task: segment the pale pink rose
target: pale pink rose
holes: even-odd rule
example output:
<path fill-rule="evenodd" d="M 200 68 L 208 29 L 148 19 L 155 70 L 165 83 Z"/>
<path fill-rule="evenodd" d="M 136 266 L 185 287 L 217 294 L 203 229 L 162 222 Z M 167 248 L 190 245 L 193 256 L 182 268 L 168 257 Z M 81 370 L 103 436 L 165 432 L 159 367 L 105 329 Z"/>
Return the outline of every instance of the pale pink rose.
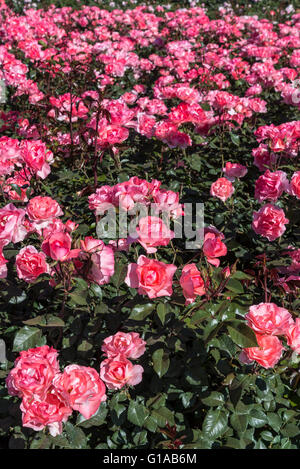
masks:
<path fill-rule="evenodd" d="M 287 343 L 291 348 L 299 354 L 300 354 L 300 318 L 296 318 L 295 322 L 292 324 L 290 326 L 286 333 Z"/>
<path fill-rule="evenodd" d="M 57 359 L 58 351 L 46 345 L 39 347 L 30 349 L 26 351 L 22 351 L 15 362 L 15 366 L 10 372 L 6 380 L 6 384 L 9 394 L 21 397 L 25 395 L 29 397 L 40 399 L 44 399 L 55 375 L 60 371 Z"/>
<path fill-rule="evenodd" d="M 101 349 L 109 359 L 117 356 L 122 355 L 127 358 L 136 359 L 143 355 L 145 351 L 146 342 L 140 338 L 139 334 L 134 332 L 125 333 L 123 332 L 117 332 L 117 333 L 104 339 Z"/>
<path fill-rule="evenodd" d="M 288 311 L 284 308 L 280 307 L 273 303 L 260 303 L 260 304 L 251 306 L 248 313 L 244 316 L 246 317 L 248 326 L 252 328 L 256 332 L 260 334 L 284 335 L 288 329 L 293 323 L 292 317 Z"/>
<path fill-rule="evenodd" d="M 8 204 L 0 210 L 0 240 L 6 240 L 9 242 L 17 243 L 18 242 L 23 241 L 27 233 L 26 227 L 24 226 L 25 210 L 16 208 L 13 204 Z"/>
<path fill-rule="evenodd" d="M 20 408 L 22 412 L 22 422 L 24 427 L 32 428 L 37 431 L 43 430 L 47 426 L 52 437 L 62 433 L 62 423 L 67 421 L 68 417 L 72 414 L 72 410 L 69 406 L 67 402 L 59 392 L 52 386 L 48 391 L 43 400 L 37 399 L 29 395 L 24 396 Z"/>
<path fill-rule="evenodd" d="M 217 258 L 227 255 L 227 246 L 223 243 L 222 239 L 224 239 L 224 235 L 218 232 L 214 232 L 210 229 L 205 229 L 204 232 L 205 233 L 203 246 L 202 249 L 207 261 L 211 264 L 217 267 L 220 265 L 220 260 Z"/>
<path fill-rule="evenodd" d="M 129 264 L 125 282 L 129 287 L 138 288 L 138 294 L 147 294 L 149 298 L 154 298 L 162 296 L 171 296 L 173 292 L 172 289 L 172 282 L 173 276 L 177 268 L 174 264 L 167 264 L 153 259 L 149 259 L 143 255 L 138 258 L 137 264 Z"/>
<path fill-rule="evenodd" d="M 45 254 L 55 260 L 64 261 L 77 257 L 81 251 L 80 249 L 75 249 L 71 250 L 71 245 L 72 241 L 71 237 L 68 233 L 58 232 L 49 235 L 43 242 L 41 247 Z"/>
<path fill-rule="evenodd" d="M 253 217 L 252 227 L 256 234 L 266 237 L 269 241 L 273 241 L 279 237 L 285 232 L 286 228 L 285 226 L 289 221 L 285 216 L 284 211 L 280 208 L 274 205 L 270 204 L 265 204 L 258 212 L 254 212 Z"/>
<path fill-rule="evenodd" d="M 256 334 L 257 344 L 258 342 L 258 347 L 245 348 L 240 355 L 239 358 L 242 363 L 249 364 L 255 361 L 265 368 L 273 368 L 280 359 L 282 355 L 284 348 L 277 336 Z"/>
<path fill-rule="evenodd" d="M 82 250 L 85 252 L 89 253 L 93 253 L 99 251 L 101 251 L 105 245 L 103 241 L 98 239 L 96 239 L 90 236 L 86 237 L 85 238 L 85 239 L 80 241 Z"/>
<path fill-rule="evenodd" d="M 63 215 L 63 213 L 57 201 L 47 196 L 44 197 L 40 196 L 36 196 L 30 200 L 27 206 L 26 211 L 29 218 L 39 233 L 41 234 L 41 229 L 46 227 L 49 222 Z"/>
<path fill-rule="evenodd" d="M 55 376 L 53 384 L 64 397 L 69 406 L 73 409 L 78 411 L 87 419 L 91 418 L 97 411 L 101 403 L 106 400 L 107 397 L 105 393 L 106 389 L 104 384 L 101 380 L 99 375 L 94 368 L 74 364 L 67 366 L 62 373 Z"/>
<path fill-rule="evenodd" d="M 166 190 L 158 190 L 155 194 L 153 199 L 155 203 L 155 212 L 165 212 L 170 213 L 173 218 L 177 218 L 182 215 L 183 215 L 182 204 L 179 203 L 179 194 L 172 191 Z"/>
<path fill-rule="evenodd" d="M 93 194 L 88 197 L 89 207 L 91 210 L 95 210 L 95 215 L 100 215 L 113 206 L 112 204 L 113 200 L 113 187 L 107 186 L 109 185 L 104 185 L 96 190 L 96 193 Z"/>
<path fill-rule="evenodd" d="M 294 173 L 292 177 L 289 189 L 289 193 L 294 196 L 300 199 L 300 171 L 298 171 Z"/>
<path fill-rule="evenodd" d="M 114 253 L 113 249 L 109 246 L 107 246 L 103 243 L 102 247 L 95 252 L 91 256 L 91 260 L 92 264 L 90 269 L 87 275 L 89 280 L 93 281 L 99 285 L 101 285 L 109 283 L 111 277 L 114 273 L 115 265 L 114 257 Z"/>
<path fill-rule="evenodd" d="M 223 171 L 227 179 L 232 182 L 235 181 L 236 178 L 240 178 L 244 177 L 247 173 L 248 172 L 247 168 L 243 165 L 236 163 L 226 162 L 226 164 L 224 168 L 223 167 Z"/>
<path fill-rule="evenodd" d="M 232 184 L 227 178 L 223 177 L 218 179 L 213 183 L 212 183 L 210 191 L 210 195 L 218 198 L 224 202 L 230 197 L 231 197 L 234 192 L 234 188 Z"/>
<path fill-rule="evenodd" d="M 49 274 L 50 270 L 49 266 L 46 261 L 46 257 L 44 253 L 38 252 L 34 246 L 29 245 L 23 248 L 19 252 L 16 257 L 16 262 L 17 274 L 19 278 L 25 280 L 26 282 L 31 283 L 35 281 L 37 277 L 45 273 Z"/>
<path fill-rule="evenodd" d="M 285 172 L 281 171 L 272 172 L 268 170 L 257 179 L 255 186 L 255 197 L 259 202 L 263 202 L 265 200 L 269 200 L 274 202 L 281 196 L 283 192 L 287 190 L 289 185 L 287 177 Z"/>
<path fill-rule="evenodd" d="M 174 238 L 174 232 L 169 229 L 162 220 L 158 217 L 151 216 L 147 216 L 140 219 L 136 231 L 138 236 L 137 240 L 145 249 L 147 253 L 154 253 L 157 251 L 156 246 L 165 246 L 169 244 L 170 240 Z"/>
<path fill-rule="evenodd" d="M 121 355 L 113 358 L 108 358 L 101 362 L 100 369 L 100 376 L 102 380 L 106 383 L 108 389 L 120 389 L 126 385 L 130 386 L 134 386 L 138 384 L 142 381 L 142 375 L 144 370 L 142 366 L 138 365 L 134 365 L 125 357 Z"/>
<path fill-rule="evenodd" d="M 201 296 L 205 294 L 206 291 L 204 281 L 195 263 L 186 265 L 182 270 L 182 273 L 180 279 L 180 284 L 183 290 L 183 294 L 186 300 L 185 304 L 187 305 L 194 302 L 197 296 Z"/>

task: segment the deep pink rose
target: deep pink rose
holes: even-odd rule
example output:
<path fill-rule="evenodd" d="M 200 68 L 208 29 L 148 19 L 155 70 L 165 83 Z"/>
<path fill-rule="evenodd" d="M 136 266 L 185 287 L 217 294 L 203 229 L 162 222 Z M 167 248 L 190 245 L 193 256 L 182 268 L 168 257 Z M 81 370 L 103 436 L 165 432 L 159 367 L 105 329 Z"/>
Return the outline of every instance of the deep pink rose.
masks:
<path fill-rule="evenodd" d="M 180 284 L 183 290 L 183 294 L 186 300 L 186 305 L 194 302 L 197 296 L 201 296 L 205 294 L 206 291 L 204 281 L 195 263 L 186 265 L 182 270 L 182 273 L 180 279 Z"/>
<path fill-rule="evenodd" d="M 204 237 L 204 241 L 202 249 L 207 261 L 211 264 L 217 267 L 220 265 L 220 260 L 217 258 L 227 255 L 227 246 L 223 243 L 222 239 L 224 239 L 224 235 L 220 233 L 215 233 L 212 231 L 207 231 Z"/>
<path fill-rule="evenodd" d="M 273 303 L 260 303 L 260 304 L 251 306 L 248 313 L 244 316 L 246 317 L 248 326 L 252 328 L 256 332 L 260 334 L 284 335 L 288 329 L 293 323 L 292 317 L 288 311 L 284 308 L 280 307 Z"/>
<path fill-rule="evenodd" d="M 46 227 L 50 221 L 64 214 L 63 213 L 57 201 L 47 196 L 44 197 L 40 196 L 36 196 L 30 200 L 28 204 L 26 209 L 28 217 L 35 227 L 39 233 L 41 233 L 41 229 Z"/>
<path fill-rule="evenodd" d="M 94 368 L 73 364 L 66 367 L 63 372 L 55 377 L 52 384 L 61 392 L 71 408 L 78 411 L 87 419 L 96 413 L 101 403 L 106 400 L 106 389 L 104 384 L 101 380 L 99 375 Z"/>
<path fill-rule="evenodd" d="M 232 184 L 227 178 L 223 177 L 218 179 L 213 183 L 212 183 L 210 191 L 210 195 L 216 197 L 220 199 L 224 202 L 234 193 L 234 188 Z"/>
<path fill-rule="evenodd" d="M 145 351 L 146 342 L 140 338 L 139 334 L 134 332 L 125 333 L 123 332 L 117 332 L 116 334 L 108 337 L 103 341 L 102 350 L 108 358 L 112 358 L 121 355 L 127 358 L 136 359 L 140 357 Z"/>
<path fill-rule="evenodd" d="M 249 364 L 255 361 L 265 368 L 273 368 L 281 357 L 284 348 L 277 336 L 256 334 L 257 342 L 259 346 L 257 347 L 245 348 L 242 352 L 239 357 L 240 361 L 244 363 Z"/>
<path fill-rule="evenodd" d="M 289 189 L 290 194 L 293 195 L 299 199 L 300 199 L 300 171 L 298 171 L 294 173 L 292 177 Z"/>
<path fill-rule="evenodd" d="M 121 355 L 113 358 L 108 358 L 101 362 L 100 369 L 100 376 L 102 380 L 107 384 L 108 389 L 120 389 L 126 385 L 133 386 L 138 384 L 142 381 L 143 367 L 139 365 L 134 365 L 125 357 Z"/>
<path fill-rule="evenodd" d="M 252 227 L 256 234 L 266 237 L 269 241 L 273 241 L 279 237 L 285 232 L 286 228 L 285 226 L 289 221 L 285 216 L 284 211 L 280 208 L 274 205 L 270 204 L 265 204 L 258 212 L 254 212 L 253 217 Z"/>
<path fill-rule="evenodd" d="M 223 167 L 223 171 L 227 179 L 232 182 L 237 178 L 241 178 L 245 176 L 248 172 L 247 168 L 243 165 L 236 163 L 226 162 L 226 164 L 224 168 Z"/>
<path fill-rule="evenodd" d="M 255 197 L 259 202 L 263 202 L 265 200 L 269 200 L 274 202 L 281 196 L 283 192 L 287 190 L 289 184 L 287 178 L 286 173 L 282 171 L 278 171 L 272 172 L 268 170 L 257 179 L 255 186 Z"/>
<path fill-rule="evenodd" d="M 57 359 L 58 351 L 46 345 L 20 352 L 20 356 L 15 360 L 15 366 L 10 372 L 6 380 L 6 384 L 10 395 L 26 396 L 41 399 L 45 397 L 54 377 L 59 371 L 59 365 Z"/>
<path fill-rule="evenodd" d="M 44 253 L 38 252 L 34 246 L 29 245 L 20 250 L 16 257 L 16 263 L 17 273 L 19 278 L 24 280 L 29 283 L 31 283 L 35 281 L 37 277 L 45 273 L 50 273 L 50 268 L 46 261 L 46 257 Z"/>
<path fill-rule="evenodd" d="M 173 276 L 177 268 L 174 264 L 167 264 L 153 259 L 149 259 L 143 255 L 138 258 L 137 264 L 129 264 L 125 282 L 129 287 L 138 288 L 138 292 L 141 294 L 145 294 L 149 296 L 149 298 L 154 298 L 162 296 L 172 296 L 172 282 Z"/>
<path fill-rule="evenodd" d="M 68 233 L 60 232 L 55 232 L 49 235 L 42 243 L 42 249 L 47 256 L 55 260 L 61 261 L 65 261 L 78 256 L 81 251 L 80 249 L 71 250 L 72 238 Z"/>

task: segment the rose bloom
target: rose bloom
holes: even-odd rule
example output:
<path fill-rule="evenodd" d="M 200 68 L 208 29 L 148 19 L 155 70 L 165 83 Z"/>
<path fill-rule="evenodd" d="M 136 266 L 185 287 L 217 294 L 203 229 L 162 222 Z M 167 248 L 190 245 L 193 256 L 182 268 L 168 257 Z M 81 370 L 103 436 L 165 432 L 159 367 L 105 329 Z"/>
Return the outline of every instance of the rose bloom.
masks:
<path fill-rule="evenodd" d="M 138 288 L 138 294 L 146 294 L 150 299 L 162 296 L 172 296 L 172 282 L 173 276 L 177 268 L 174 264 L 166 264 L 157 260 L 149 259 L 143 255 L 138 258 L 137 264 L 129 264 L 125 283 L 132 288 Z"/>
<path fill-rule="evenodd" d="M 226 162 L 225 168 L 223 168 L 223 171 L 227 179 L 232 182 L 236 179 L 234 178 L 240 178 L 244 177 L 247 173 L 248 172 L 247 168 L 243 165 L 236 163 Z"/>
<path fill-rule="evenodd" d="M 75 249 L 71 250 L 71 246 L 72 240 L 71 236 L 67 233 L 60 232 L 56 232 L 49 235 L 43 242 L 41 247 L 45 254 L 55 260 L 61 261 L 65 261 L 78 256 L 81 251 L 80 249 Z"/>
<path fill-rule="evenodd" d="M 21 397 L 27 395 L 30 397 L 42 399 L 44 398 L 50 386 L 55 375 L 60 371 L 57 359 L 58 351 L 46 345 L 40 347 L 29 349 L 30 350 L 20 352 L 20 356 L 15 360 L 15 366 L 10 372 L 6 380 L 6 384 L 9 394 Z"/>
<path fill-rule="evenodd" d="M 278 171 L 272 172 L 268 170 L 257 179 L 255 186 L 255 197 L 259 202 L 263 202 L 265 200 L 275 201 L 281 196 L 283 192 L 287 190 L 289 184 L 287 178 L 286 173 L 282 171 Z"/>
<path fill-rule="evenodd" d="M 6 260 L 3 254 L 3 248 L 6 244 L 7 242 L 3 240 L 1 241 L 0 239 L 0 278 L 6 278 L 7 274 L 7 268 L 6 264 L 8 263 L 8 260 Z"/>
<path fill-rule="evenodd" d="M 260 334 L 283 335 L 287 334 L 285 333 L 293 323 L 292 317 L 288 311 L 284 308 L 280 307 L 273 303 L 260 303 L 260 304 L 251 306 L 248 313 L 244 316 L 246 317 L 248 326 L 252 328 L 256 332 Z"/>
<path fill-rule="evenodd" d="M 12 204 L 8 204 L 0 210 L 0 240 L 6 240 L 10 242 L 16 243 L 24 240 L 25 236 L 27 235 L 27 231 L 24 225 L 24 220 L 26 212 L 22 209 L 18 209 Z"/>
<path fill-rule="evenodd" d="M 204 281 L 195 263 L 186 265 L 182 270 L 182 273 L 180 279 L 180 284 L 183 290 L 183 294 L 186 300 L 185 304 L 187 305 L 194 302 L 197 296 L 201 296 L 205 294 L 206 290 L 205 289 Z"/>
<path fill-rule="evenodd" d="M 87 419 L 96 413 L 101 403 L 106 400 L 107 397 L 105 393 L 106 389 L 104 384 L 101 380 L 99 375 L 94 368 L 73 364 L 68 366 L 64 369 L 63 373 L 56 375 L 53 381 L 55 388 L 59 390 L 66 400 L 71 408 L 78 411 Z"/>
<path fill-rule="evenodd" d="M 258 347 L 245 348 L 240 355 L 239 358 L 242 363 L 249 364 L 255 361 L 265 368 L 273 368 L 281 357 L 284 348 L 277 336 L 256 334 L 257 344 L 258 342 Z"/>
<path fill-rule="evenodd" d="M 107 246 L 103 243 L 101 250 L 93 253 L 91 257 L 92 264 L 90 269 L 88 273 L 88 279 L 100 285 L 109 283 L 111 277 L 114 273 L 114 267 L 115 263 L 114 258 L 114 252 L 111 246 Z"/>
<path fill-rule="evenodd" d="M 294 173 L 292 177 L 289 189 L 289 193 L 292 195 L 296 196 L 299 200 L 300 198 L 300 171 L 298 171 Z"/>
<path fill-rule="evenodd" d="M 227 246 L 223 243 L 222 239 L 224 239 L 224 235 L 216 230 L 215 232 L 209 228 L 204 230 L 205 235 L 204 237 L 204 241 L 202 249 L 207 261 L 211 264 L 217 267 L 220 265 L 220 260 L 216 258 L 227 255 Z"/>
<path fill-rule="evenodd" d="M 254 212 L 253 217 L 252 227 L 256 234 L 266 237 L 269 241 L 273 241 L 279 237 L 285 232 L 286 228 L 285 226 L 289 221 L 285 216 L 284 211 L 280 208 L 274 205 L 270 204 L 265 204 L 258 212 Z"/>
<path fill-rule="evenodd" d="M 68 417 L 72 414 L 72 410 L 69 406 L 67 402 L 57 390 L 53 387 L 51 387 L 43 400 L 36 399 L 31 396 L 25 396 L 22 401 L 20 408 L 22 412 L 22 422 L 24 427 L 28 427 L 38 431 L 42 430 L 47 426 L 51 435 L 55 436 L 62 433 L 62 423 L 67 421 Z"/>
<path fill-rule="evenodd" d="M 35 225 L 38 229 L 43 228 L 47 226 L 48 222 L 64 214 L 63 213 L 59 205 L 55 200 L 50 197 L 46 196 L 44 197 L 40 196 L 36 196 L 30 200 L 26 208 L 27 214 L 29 218 Z"/>
<path fill-rule="evenodd" d="M 224 202 L 234 193 L 234 188 L 231 182 L 226 178 L 223 177 L 218 179 L 213 183 L 212 183 L 210 191 L 210 195 L 216 197 L 220 199 Z"/>
<path fill-rule="evenodd" d="M 16 262 L 17 274 L 19 278 L 24 280 L 29 283 L 34 282 L 38 276 L 45 273 L 49 274 L 50 270 L 49 266 L 46 261 L 46 257 L 44 253 L 38 252 L 34 246 L 29 245 L 23 248 L 19 252 L 16 257 Z"/>
<path fill-rule="evenodd" d="M 100 376 L 102 380 L 107 384 L 108 389 L 120 389 L 126 385 L 133 386 L 139 384 L 142 380 L 142 375 L 144 370 L 142 366 L 138 365 L 133 365 L 125 356 L 120 355 L 113 358 L 108 358 L 103 361 L 100 366 Z"/>
<path fill-rule="evenodd" d="M 296 318 L 295 322 L 292 323 L 286 333 L 287 342 L 290 347 L 299 354 L 300 354 L 300 318 Z"/>
<path fill-rule="evenodd" d="M 155 253 L 157 250 L 155 246 L 165 246 L 169 244 L 170 240 L 174 238 L 174 232 L 168 229 L 164 222 L 158 217 L 148 216 L 140 219 L 138 226 L 136 230 L 138 237 L 137 241 L 144 247 L 147 253 Z"/>
<path fill-rule="evenodd" d="M 143 355 L 145 351 L 146 342 L 140 338 L 139 334 L 134 332 L 125 333 L 123 332 L 117 332 L 116 334 L 108 337 L 103 341 L 102 350 L 108 358 L 113 358 L 119 355 L 121 355 L 127 358 L 136 359 Z"/>

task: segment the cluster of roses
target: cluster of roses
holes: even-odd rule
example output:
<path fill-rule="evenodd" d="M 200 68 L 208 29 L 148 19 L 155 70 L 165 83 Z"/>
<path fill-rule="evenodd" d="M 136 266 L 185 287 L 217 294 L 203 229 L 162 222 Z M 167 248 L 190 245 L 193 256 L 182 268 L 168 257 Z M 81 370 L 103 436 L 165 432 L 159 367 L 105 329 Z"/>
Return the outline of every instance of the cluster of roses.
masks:
<path fill-rule="evenodd" d="M 279 361 L 285 348 L 280 340 L 277 336 L 283 336 L 286 340 L 288 345 L 298 354 L 300 354 L 300 319 L 298 318 L 294 321 L 290 313 L 285 308 L 279 307 L 273 303 L 259 303 L 261 304 L 251 306 L 245 317 L 247 321 L 247 325 L 254 331 L 257 339 L 258 347 L 245 348 L 240 355 L 240 360 L 246 364 L 250 364 L 254 361 L 266 368 L 273 368 Z"/>
<path fill-rule="evenodd" d="M 282 235 L 286 229 L 285 225 L 290 222 L 285 215 L 285 211 L 274 203 L 285 193 L 300 199 L 300 171 L 296 171 L 292 176 L 290 182 L 285 172 L 278 169 L 274 170 L 272 168 L 278 168 L 282 160 L 289 158 L 294 159 L 297 155 L 299 150 L 300 138 L 300 121 L 295 121 L 276 126 L 272 125 L 259 127 L 255 133 L 258 143 L 267 140 L 267 144 L 260 144 L 259 147 L 253 150 L 254 159 L 254 163 L 260 170 L 265 172 L 257 180 L 255 186 L 255 198 L 261 203 L 268 202 L 253 214 L 253 221 L 252 226 L 255 232 L 265 237 L 270 241 L 273 241 Z"/>
<path fill-rule="evenodd" d="M 28 197 L 32 191 L 30 188 L 30 181 L 33 176 L 43 179 L 47 177 L 50 172 L 50 166 L 53 162 L 54 158 L 52 153 L 41 140 L 18 140 L 10 137 L 2 136 L 0 139 L 0 184 L 4 193 L 6 193 L 11 200 L 20 200 L 24 202 L 28 201 Z"/>
<path fill-rule="evenodd" d="M 26 236 L 35 233 L 41 238 L 41 253 L 32 245 L 28 245 L 20 250 L 16 257 L 16 265 L 18 277 L 29 283 L 34 282 L 41 274 L 49 274 L 58 278 L 51 279 L 54 286 L 63 276 L 62 263 L 73 262 L 78 275 L 101 285 L 108 282 L 114 271 L 114 253 L 111 247 L 105 245 L 103 241 L 89 237 L 79 241 L 79 247 L 72 248 L 72 241 L 71 233 L 79 226 L 70 220 L 63 224 L 59 217 L 64 214 L 59 204 L 49 196 L 36 196 L 29 201 L 25 209 L 17 208 L 11 203 L 0 209 L 0 277 L 5 278 L 7 274 L 6 260 L 3 254 L 3 247 L 10 243 L 17 243 L 24 240 Z M 53 261 L 51 266 L 46 262 L 47 257 Z"/>
<path fill-rule="evenodd" d="M 66 366 L 61 373 L 57 358 L 59 353 L 52 347 L 46 345 L 21 352 L 7 378 L 6 383 L 9 394 L 20 397 L 22 401 L 20 408 L 22 412 L 22 425 L 38 431 L 48 427 L 50 434 L 56 436 L 62 432 L 62 424 L 68 420 L 74 410 L 79 412 L 86 419 L 91 418 L 98 410 L 101 403 L 107 399 L 106 388 L 117 391 L 125 386 L 133 386 L 141 382 L 143 369 L 140 365 L 133 365 L 128 358 L 137 359 L 145 352 L 146 342 L 141 339 L 138 333 L 127 333 L 119 332 L 114 335 L 106 338 L 102 346 L 102 350 L 107 357 L 100 365 L 100 375 L 94 368 L 73 364 Z"/>

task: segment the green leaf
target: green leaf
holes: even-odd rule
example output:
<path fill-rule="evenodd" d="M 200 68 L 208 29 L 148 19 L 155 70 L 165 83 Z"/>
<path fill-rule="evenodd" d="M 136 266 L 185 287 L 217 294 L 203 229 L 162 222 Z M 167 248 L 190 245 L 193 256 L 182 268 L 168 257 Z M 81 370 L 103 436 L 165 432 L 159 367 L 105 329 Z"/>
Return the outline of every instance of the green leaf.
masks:
<path fill-rule="evenodd" d="M 42 334 L 41 330 L 37 328 L 33 327 L 26 326 L 18 331 L 14 339 L 13 346 L 13 351 L 19 351 L 28 350 L 29 348 L 33 348 L 39 346 L 45 345 L 46 341 Z"/>
<path fill-rule="evenodd" d="M 168 312 L 168 310 L 167 305 L 163 303 L 159 303 L 157 306 L 157 314 L 162 324 L 163 325 L 164 325 L 166 316 Z"/>
<path fill-rule="evenodd" d="M 133 308 L 129 317 L 129 319 L 131 319 L 139 321 L 144 320 L 155 308 L 155 304 L 151 303 L 145 303 L 147 304 L 137 305 Z"/>
<path fill-rule="evenodd" d="M 226 288 L 231 291 L 235 293 L 240 294 L 244 293 L 244 289 L 242 284 L 237 279 L 231 278 L 230 278 L 226 284 Z"/>
<path fill-rule="evenodd" d="M 87 446 L 86 437 L 83 431 L 79 428 L 74 426 L 68 421 L 65 425 L 65 432 L 67 436 L 69 442 L 70 448 L 75 449 L 85 449 Z"/>
<path fill-rule="evenodd" d="M 209 439 L 215 440 L 224 434 L 227 429 L 228 416 L 227 412 L 219 409 L 215 410 L 210 409 L 206 415 L 202 427 L 203 435 Z"/>
<path fill-rule="evenodd" d="M 170 362 L 170 361 L 167 354 L 166 355 L 164 351 L 161 347 L 153 353 L 152 357 L 153 363 L 153 367 L 155 371 L 160 378 L 165 375 L 169 368 Z"/>
<path fill-rule="evenodd" d="M 262 411 L 259 409 L 254 409 L 251 409 L 249 413 L 249 422 L 250 426 L 257 428 L 263 427 L 263 426 L 267 424 L 268 420 L 266 414 Z"/>
<path fill-rule="evenodd" d="M 230 132 L 230 136 L 233 144 L 237 146 L 241 145 L 240 144 L 240 137 L 236 134 L 232 134 L 234 133 Z"/>
<path fill-rule="evenodd" d="M 47 327 L 62 327 L 65 325 L 64 321 L 60 318 L 53 315 L 50 315 L 46 314 L 44 315 L 36 316 L 36 317 L 22 322 L 27 325 L 37 325 Z"/>
<path fill-rule="evenodd" d="M 219 392 L 213 391 L 208 397 L 204 398 L 202 398 L 202 402 L 206 405 L 210 407 L 218 406 L 224 404 L 224 395 Z"/>
<path fill-rule="evenodd" d="M 135 401 L 131 400 L 129 406 L 127 416 L 128 420 L 132 423 L 138 426 L 142 427 L 145 421 L 149 414 L 149 410 L 143 405 L 138 403 Z"/>
<path fill-rule="evenodd" d="M 235 344 L 243 348 L 258 347 L 258 346 L 255 334 L 252 329 L 251 329 L 244 323 L 237 321 L 231 321 L 227 326 L 228 331 L 231 338 Z"/>

